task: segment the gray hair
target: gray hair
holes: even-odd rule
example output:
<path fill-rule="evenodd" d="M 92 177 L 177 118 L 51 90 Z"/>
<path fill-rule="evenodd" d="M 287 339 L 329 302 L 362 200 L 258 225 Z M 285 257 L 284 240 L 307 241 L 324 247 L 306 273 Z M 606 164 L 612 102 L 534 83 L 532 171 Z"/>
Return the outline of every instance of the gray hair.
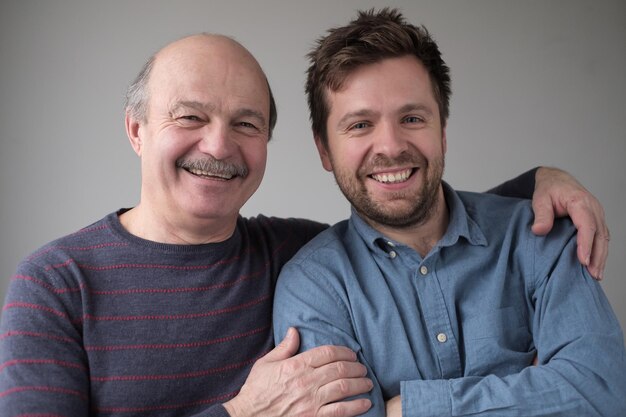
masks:
<path fill-rule="evenodd" d="M 154 64 L 156 56 L 152 55 L 144 65 L 137 76 L 127 89 L 125 100 L 125 111 L 136 120 L 144 122 L 147 120 L 147 110 L 149 97 L 148 90 L 148 83 Z M 271 139 L 272 135 L 277 119 L 277 109 L 275 101 L 269 82 L 264 74 L 266 81 L 269 94 L 270 103 L 268 140 Z"/>
<path fill-rule="evenodd" d="M 129 86 L 126 93 L 125 106 L 126 112 L 135 119 L 141 121 L 145 122 L 147 117 L 148 93 L 148 81 L 155 61 L 155 57 L 153 54 L 144 65 L 139 73 L 132 83 Z"/>

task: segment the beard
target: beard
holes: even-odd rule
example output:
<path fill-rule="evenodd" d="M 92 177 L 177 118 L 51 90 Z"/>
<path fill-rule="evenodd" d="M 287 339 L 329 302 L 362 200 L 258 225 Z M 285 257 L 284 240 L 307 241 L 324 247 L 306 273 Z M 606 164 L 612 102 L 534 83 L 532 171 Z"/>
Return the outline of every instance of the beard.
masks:
<path fill-rule="evenodd" d="M 346 172 L 334 171 L 336 181 L 341 191 L 358 213 L 367 221 L 394 228 L 406 228 L 422 224 L 432 217 L 435 210 L 445 164 L 443 155 L 431 161 L 427 161 L 407 154 L 403 154 L 398 158 L 393 160 L 388 158 L 379 156 L 358 170 L 356 175 Z M 367 189 L 365 182 L 368 178 L 365 172 L 372 172 L 370 167 L 387 167 L 398 166 L 407 163 L 420 166 L 420 170 L 423 177 L 423 183 L 419 190 L 390 192 L 385 200 L 379 201 L 372 198 Z M 417 160 L 419 164 L 413 163 Z"/>

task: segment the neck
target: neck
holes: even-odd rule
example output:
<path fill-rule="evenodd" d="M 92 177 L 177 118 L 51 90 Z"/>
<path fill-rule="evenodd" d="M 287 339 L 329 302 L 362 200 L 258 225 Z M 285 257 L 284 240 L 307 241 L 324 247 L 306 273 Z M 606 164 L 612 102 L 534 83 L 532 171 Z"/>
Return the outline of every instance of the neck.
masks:
<path fill-rule="evenodd" d="M 443 192 L 443 188 L 440 187 L 438 192 L 436 201 L 430 216 L 417 224 L 400 228 L 377 224 L 370 223 L 373 228 L 394 240 L 409 246 L 419 253 L 422 258 L 426 256 L 435 245 L 443 236 L 447 229 L 449 221 L 449 213 Z"/>
<path fill-rule="evenodd" d="M 120 215 L 120 221 L 123 227 L 130 233 L 141 238 L 159 243 L 189 245 L 221 242 L 226 240 L 232 236 L 236 226 L 237 217 L 230 219 L 189 219 L 178 216 L 168 216 L 154 211 L 140 203 L 134 208 Z"/>

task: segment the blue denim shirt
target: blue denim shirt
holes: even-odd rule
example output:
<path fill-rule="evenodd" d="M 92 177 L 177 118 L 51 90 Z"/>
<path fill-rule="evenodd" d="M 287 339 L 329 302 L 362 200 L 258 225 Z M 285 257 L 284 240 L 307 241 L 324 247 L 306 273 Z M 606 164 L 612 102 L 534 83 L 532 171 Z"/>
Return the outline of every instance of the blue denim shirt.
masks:
<path fill-rule="evenodd" d="M 367 416 L 385 416 L 384 401 L 401 394 L 403 417 L 418 416 L 626 416 L 626 363 L 623 334 L 601 287 L 576 260 L 575 230 L 568 220 L 558 220 L 548 237 L 537 237 L 529 230 L 534 216 L 528 201 L 481 194 L 458 192 L 443 184 L 451 221 L 445 234 L 424 259 L 411 248 L 389 239 L 369 226 L 353 211 L 352 216 L 316 237 L 287 264 L 280 275 L 274 303 L 275 341 L 280 342 L 290 325 L 300 329 L 302 351 L 324 344 L 345 345 L 356 351 L 376 386 L 368 396 L 374 404 Z M 531 366 L 537 356 L 537 366 Z"/>

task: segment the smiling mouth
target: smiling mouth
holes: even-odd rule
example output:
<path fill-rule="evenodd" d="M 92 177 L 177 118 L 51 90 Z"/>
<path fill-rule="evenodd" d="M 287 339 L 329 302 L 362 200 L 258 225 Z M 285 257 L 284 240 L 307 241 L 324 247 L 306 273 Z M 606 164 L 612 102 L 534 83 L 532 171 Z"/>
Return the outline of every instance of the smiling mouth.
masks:
<path fill-rule="evenodd" d="M 368 176 L 378 182 L 385 184 L 393 184 L 400 183 L 406 181 L 415 171 L 412 167 L 407 169 L 391 173 L 384 173 L 372 174 Z"/>
<path fill-rule="evenodd" d="M 236 164 L 211 158 L 207 158 L 200 160 L 193 160 L 181 159 L 176 162 L 176 166 L 197 177 L 215 180 L 228 181 L 237 177 L 246 178 L 248 174 L 248 170 L 246 166 L 242 164 Z"/>
<path fill-rule="evenodd" d="M 231 179 L 236 176 L 228 173 L 222 173 L 210 172 L 199 169 L 193 168 L 183 168 L 188 172 L 196 176 L 204 178 L 216 179 L 225 180 L 229 180 Z"/>

